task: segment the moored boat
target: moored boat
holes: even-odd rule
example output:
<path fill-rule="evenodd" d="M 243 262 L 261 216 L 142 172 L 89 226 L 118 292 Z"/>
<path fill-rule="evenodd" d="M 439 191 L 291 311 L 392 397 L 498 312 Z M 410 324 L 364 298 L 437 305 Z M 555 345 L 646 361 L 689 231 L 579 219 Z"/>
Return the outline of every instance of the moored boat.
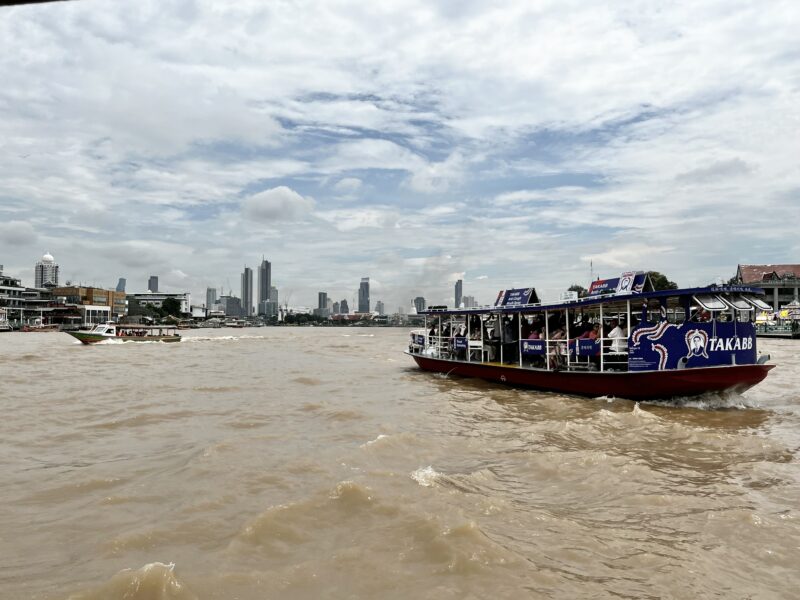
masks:
<path fill-rule="evenodd" d="M 40 332 L 38 333 L 56 332 L 60 331 L 61 327 L 57 324 L 40 324 L 36 325 L 23 325 L 21 329 L 22 332 Z"/>
<path fill-rule="evenodd" d="M 89 331 L 67 331 L 68 334 L 85 344 L 91 344 L 113 339 L 124 342 L 150 342 L 154 341 L 167 342 L 177 342 L 181 340 L 181 336 L 177 332 L 175 326 L 150 326 L 119 324 L 108 322 L 103 324 L 99 324 Z"/>
<path fill-rule="evenodd" d="M 764 309 L 763 289 L 739 286 L 724 286 L 654 291 L 645 272 L 631 272 L 614 279 L 593 282 L 586 297 L 554 303 L 541 303 L 534 288 L 501 291 L 494 305 L 467 309 L 429 308 L 425 314 L 425 329 L 413 331 L 407 353 L 425 370 L 550 391 L 589 396 L 609 396 L 639 400 L 690 397 L 709 392 L 743 391 L 763 380 L 774 366 L 766 364 L 770 356 L 757 354 L 754 311 Z"/>

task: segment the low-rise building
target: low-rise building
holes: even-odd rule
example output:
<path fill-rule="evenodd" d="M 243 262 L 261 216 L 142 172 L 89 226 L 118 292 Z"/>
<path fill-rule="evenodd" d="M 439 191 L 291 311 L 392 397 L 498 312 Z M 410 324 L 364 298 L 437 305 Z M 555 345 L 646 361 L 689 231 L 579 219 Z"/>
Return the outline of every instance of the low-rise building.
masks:
<path fill-rule="evenodd" d="M 91 306 L 105 306 L 109 308 L 108 313 L 110 317 L 117 319 L 126 316 L 128 312 L 128 305 L 126 293 L 100 288 L 74 285 L 53 288 L 51 291 L 53 299 L 64 304 L 69 304 Z M 98 311 L 92 310 L 93 314 Z M 88 322 L 98 322 L 96 321 L 84 321 Z"/>
<path fill-rule="evenodd" d="M 191 294 L 187 292 L 183 293 L 177 293 L 155 292 L 147 291 L 149 292 L 131 294 L 127 295 L 129 299 L 133 299 L 141 305 L 150 305 L 156 308 L 161 308 L 165 300 L 172 298 L 180 302 L 180 312 L 187 315 L 191 312 Z"/>
<path fill-rule="evenodd" d="M 793 301 L 798 301 L 798 293 L 800 289 L 800 264 L 773 264 L 751 265 L 740 264 L 737 268 L 736 283 L 763 288 L 766 294 L 765 300 L 773 305 L 773 310 L 778 311 L 783 306 Z"/>

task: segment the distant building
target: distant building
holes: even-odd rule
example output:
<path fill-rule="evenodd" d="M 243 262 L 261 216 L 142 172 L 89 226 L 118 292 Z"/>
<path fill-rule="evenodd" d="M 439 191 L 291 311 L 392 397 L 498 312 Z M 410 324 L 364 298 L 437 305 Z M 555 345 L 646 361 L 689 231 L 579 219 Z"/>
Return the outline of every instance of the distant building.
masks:
<path fill-rule="evenodd" d="M 362 313 L 366 313 L 370 312 L 370 299 L 369 278 L 367 277 L 361 279 L 358 296 L 358 312 Z"/>
<path fill-rule="evenodd" d="M 158 308 L 162 306 L 165 299 L 173 298 L 179 301 L 181 306 L 180 312 L 184 314 L 189 314 L 191 310 L 191 293 L 181 293 L 145 292 L 147 293 L 127 294 L 128 301 L 132 299 L 141 305 L 148 304 Z"/>
<path fill-rule="evenodd" d="M 118 292 L 125 292 L 126 284 L 126 279 L 124 278 L 119 278 L 116 288 L 117 293 Z"/>
<path fill-rule="evenodd" d="M 383 302 L 384 301 L 377 301 L 375 307 L 376 312 L 380 315 L 385 315 L 385 306 Z"/>
<path fill-rule="evenodd" d="M 459 279 L 455 285 L 455 295 L 454 299 L 455 301 L 454 307 L 459 308 L 461 304 L 462 300 L 463 280 Z"/>
<path fill-rule="evenodd" d="M 737 268 L 736 283 L 744 285 L 750 285 L 763 288 L 765 292 L 765 301 L 773 304 L 773 310 L 778 311 L 783 306 L 798 299 L 798 293 L 800 289 L 800 264 L 781 264 L 749 265 L 740 264 Z"/>
<path fill-rule="evenodd" d="M 398 315 L 405 315 L 406 313 L 405 307 L 399 306 L 397 312 Z"/>
<path fill-rule="evenodd" d="M 269 300 L 275 302 L 276 304 L 279 303 L 278 288 L 271 285 L 270 290 Z"/>
<path fill-rule="evenodd" d="M 318 309 L 327 309 L 327 300 L 328 302 L 327 293 L 325 292 L 319 292 L 318 295 Z"/>
<path fill-rule="evenodd" d="M 332 314 L 339 314 L 340 312 L 340 303 L 338 302 L 333 302 L 332 307 Z"/>
<path fill-rule="evenodd" d="M 340 303 L 340 314 L 349 314 L 349 308 L 348 303 L 346 299 L 342 299 Z"/>
<path fill-rule="evenodd" d="M 53 256 L 46 252 L 40 261 L 35 264 L 35 283 L 34 287 L 40 289 L 44 288 L 57 287 L 59 284 L 59 266 L 55 261 Z"/>
<path fill-rule="evenodd" d="M 421 297 L 416 297 L 413 302 L 415 309 L 418 313 L 425 310 L 426 308 L 426 302 L 425 298 L 420 296 Z"/>
<path fill-rule="evenodd" d="M 242 306 L 241 299 L 231 295 L 222 295 L 219 299 L 219 303 L 226 317 L 240 317 L 244 316 Z"/>
<path fill-rule="evenodd" d="M 112 318 L 119 318 L 128 314 L 128 304 L 126 294 L 118 291 L 92 287 L 74 286 L 64 286 L 51 289 L 52 298 L 65 304 L 70 304 L 95 307 L 109 307 L 109 312 Z"/>
<path fill-rule="evenodd" d="M 274 298 L 272 298 L 272 292 L 273 288 L 271 282 L 271 263 L 262 257 L 262 261 L 258 268 L 258 289 L 257 300 L 258 314 L 265 315 L 266 307 L 266 302 L 272 300 L 277 303 L 277 290 Z"/>
<path fill-rule="evenodd" d="M 248 317 L 252 316 L 253 312 L 253 273 L 251 268 L 245 266 L 241 278 L 241 304 L 243 316 Z"/>
<path fill-rule="evenodd" d="M 217 292 L 216 288 L 208 287 L 206 293 L 206 308 L 211 309 L 217 302 Z"/>
<path fill-rule="evenodd" d="M 154 293 L 158 293 L 159 289 L 158 288 L 159 283 L 158 280 L 158 276 L 150 275 L 148 282 L 148 291 Z"/>
<path fill-rule="evenodd" d="M 264 303 L 264 316 L 269 317 L 274 317 L 278 316 L 279 310 L 279 306 L 277 301 L 269 300 Z"/>
<path fill-rule="evenodd" d="M 478 306 L 475 300 L 474 296 L 463 296 L 462 301 L 464 305 L 464 308 L 474 308 Z"/>

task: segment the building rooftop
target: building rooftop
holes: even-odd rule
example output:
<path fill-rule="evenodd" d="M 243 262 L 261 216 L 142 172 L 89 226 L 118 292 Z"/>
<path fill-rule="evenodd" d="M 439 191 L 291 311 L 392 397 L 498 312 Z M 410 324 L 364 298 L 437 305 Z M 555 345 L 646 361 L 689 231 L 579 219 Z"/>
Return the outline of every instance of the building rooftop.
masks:
<path fill-rule="evenodd" d="M 788 275 L 789 277 L 800 278 L 800 264 L 769 264 L 751 265 L 739 264 L 737 271 L 737 276 L 742 283 L 754 283 L 767 281 L 778 278 L 779 279 Z"/>

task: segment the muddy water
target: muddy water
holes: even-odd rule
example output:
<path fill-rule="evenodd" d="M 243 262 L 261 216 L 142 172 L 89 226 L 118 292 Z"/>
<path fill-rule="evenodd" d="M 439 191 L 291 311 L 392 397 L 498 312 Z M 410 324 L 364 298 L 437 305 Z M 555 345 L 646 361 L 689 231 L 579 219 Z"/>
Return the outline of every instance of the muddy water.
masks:
<path fill-rule="evenodd" d="M 594 598 L 598 597 L 725 598 L 794 598 L 800 589 L 800 473 L 797 456 L 800 445 L 800 342 L 761 342 L 778 366 L 763 384 L 742 395 L 703 398 L 684 408 L 576 398 L 511 389 L 478 381 L 450 379 L 421 372 L 401 352 L 408 334 L 402 329 L 262 329 L 192 331 L 181 344 L 107 344 L 85 348 L 64 334 L 0 334 L 0 598 L 74 599 L 453 598 Z"/>

